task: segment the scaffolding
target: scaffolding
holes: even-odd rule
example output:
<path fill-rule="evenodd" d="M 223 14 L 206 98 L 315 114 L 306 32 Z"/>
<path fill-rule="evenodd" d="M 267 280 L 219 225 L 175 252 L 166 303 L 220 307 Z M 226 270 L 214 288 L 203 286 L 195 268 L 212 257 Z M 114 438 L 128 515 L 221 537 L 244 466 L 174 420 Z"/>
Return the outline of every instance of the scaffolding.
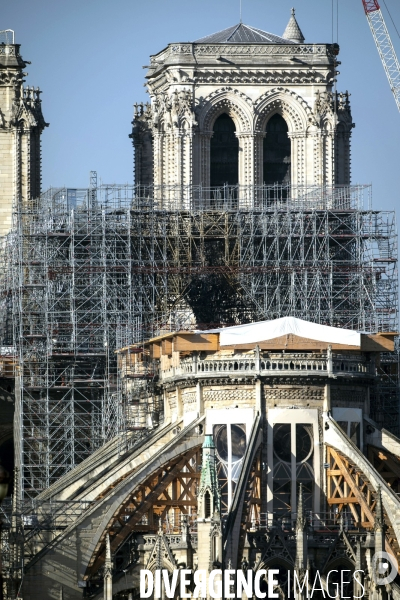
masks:
<path fill-rule="evenodd" d="M 36 496 L 116 434 L 129 428 L 130 408 L 117 377 L 116 349 L 168 331 L 213 325 L 229 325 L 290 315 L 314 322 L 363 331 L 397 331 L 398 322 L 397 287 L 397 238 L 394 212 L 372 211 L 369 186 L 342 187 L 226 186 L 219 188 L 98 185 L 94 177 L 89 189 L 58 188 L 49 190 L 39 198 L 15 209 L 13 229 L 3 250 L 4 267 L 2 305 L 4 317 L 12 324 L 14 350 L 18 363 L 16 374 L 16 455 L 24 497 Z M 396 428 L 398 420 L 398 398 L 396 392 L 382 395 L 381 423 Z"/>

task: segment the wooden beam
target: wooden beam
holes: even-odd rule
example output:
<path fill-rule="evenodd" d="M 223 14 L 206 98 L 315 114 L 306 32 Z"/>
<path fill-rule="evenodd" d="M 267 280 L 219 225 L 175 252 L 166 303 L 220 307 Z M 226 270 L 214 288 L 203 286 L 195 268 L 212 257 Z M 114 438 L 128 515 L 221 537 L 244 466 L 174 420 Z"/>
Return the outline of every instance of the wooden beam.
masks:
<path fill-rule="evenodd" d="M 364 483 L 360 488 L 350 472 L 349 465 L 345 464 L 346 459 L 338 452 L 331 447 L 329 447 L 329 453 L 334 459 L 342 474 L 345 481 L 356 498 L 361 509 L 361 527 L 370 528 L 374 526 L 375 520 L 373 512 L 376 503 L 374 499 L 369 506 L 362 492 L 367 486 L 363 473 L 362 476 Z M 341 498 L 342 504 L 347 505 L 352 509 L 355 503 L 352 501 L 353 496 Z M 385 548 L 387 552 L 395 556 L 395 554 L 387 536 L 386 535 L 385 544 Z M 335 504 L 334 498 L 328 498 L 328 504 Z M 364 520 L 363 516 L 367 516 L 368 521 Z M 369 492 L 369 488 L 367 488 L 368 495 L 371 499 Z M 359 473 L 356 474 L 358 481 Z M 351 498 L 351 501 L 345 501 Z M 399 574 L 400 572 L 400 564 L 399 566 Z"/>
<path fill-rule="evenodd" d="M 150 347 L 151 357 L 154 359 L 159 359 L 161 356 L 161 342 L 157 342 L 159 343 L 154 343 L 150 345 Z"/>
<path fill-rule="evenodd" d="M 342 504 L 359 503 L 358 499 L 352 496 L 347 497 L 337 498 L 332 498 L 328 499 L 328 504 Z"/>
<path fill-rule="evenodd" d="M 211 334 L 207 333 L 197 334 L 194 333 L 190 334 L 177 334 L 174 338 L 174 350 L 179 351 L 217 351 L 219 348 L 219 334 Z"/>
<path fill-rule="evenodd" d="M 363 495 L 353 479 L 343 461 L 342 456 L 331 447 L 331 452 L 334 457 L 344 479 L 347 484 L 350 488 L 356 499 L 357 499 L 362 511 L 368 518 L 373 525 L 374 521 L 374 516 Z"/>
<path fill-rule="evenodd" d="M 394 339 L 399 333 L 391 333 L 385 334 L 379 333 L 381 334 L 361 334 L 361 351 L 374 352 L 390 352 L 394 351 Z"/>
<path fill-rule="evenodd" d="M 180 508 L 178 507 L 191 506 L 196 507 L 197 505 L 197 501 L 193 500 L 162 500 L 160 501 L 158 500 L 151 506 L 156 507 L 167 507 L 165 506 Z"/>
<path fill-rule="evenodd" d="M 128 521 L 126 521 L 124 526 L 110 541 L 113 554 L 132 531 L 137 523 L 150 508 L 153 505 L 166 506 L 162 500 L 157 502 L 159 497 L 180 473 L 181 469 L 186 466 L 186 464 L 199 450 L 200 446 L 191 449 L 182 456 L 175 458 L 175 463 L 173 462 L 152 474 L 145 483 L 139 485 L 142 492 L 142 502 L 134 512 Z M 118 519 L 133 496 L 138 494 L 138 488 L 131 493 L 129 498 L 113 516 L 111 521 L 105 530 L 102 537 L 97 545 L 87 569 L 87 574 L 97 571 L 103 563 L 105 558 L 105 547 L 104 543 L 106 532 L 112 527 L 112 523 Z M 149 486 L 148 481 L 154 482 L 154 480 L 158 480 L 154 487 L 152 482 Z M 146 497 L 144 493 L 146 487 L 148 491 Z"/>
<path fill-rule="evenodd" d="M 167 356 L 172 355 L 173 344 L 172 343 L 172 339 L 169 338 L 167 339 L 162 340 L 162 354 Z"/>

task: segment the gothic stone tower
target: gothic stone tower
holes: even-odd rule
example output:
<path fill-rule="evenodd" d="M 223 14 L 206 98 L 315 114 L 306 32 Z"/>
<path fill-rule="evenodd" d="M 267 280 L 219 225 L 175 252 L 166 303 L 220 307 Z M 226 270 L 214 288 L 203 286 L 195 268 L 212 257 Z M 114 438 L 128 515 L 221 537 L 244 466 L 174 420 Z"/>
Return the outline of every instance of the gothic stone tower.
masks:
<path fill-rule="evenodd" d="M 10 32 L 7 32 L 6 42 L 0 43 L 0 236 L 7 234 L 11 226 L 13 201 L 17 200 L 23 203 L 32 198 L 39 196 L 41 184 L 41 157 L 40 136 L 46 124 L 43 118 L 41 109 L 40 90 L 23 86 L 24 70 L 28 63 L 20 56 L 20 44 L 14 44 L 13 33 L 10 40 L 9 36 Z"/>
<path fill-rule="evenodd" d="M 306 44 L 293 13 L 282 38 L 242 23 L 191 43 L 172 43 L 152 57 L 147 75 L 151 104 L 135 106 L 132 137 L 135 150 L 135 180 L 140 184 L 221 186 L 225 184 L 247 186 L 281 183 L 302 186 L 348 185 L 350 181 L 350 135 L 353 126 L 348 93 L 333 93 L 339 46 L 328 44 Z"/>
<path fill-rule="evenodd" d="M 350 139 L 353 126 L 348 94 L 334 91 L 339 46 L 330 44 L 307 44 L 293 13 L 282 38 L 242 23 L 191 43 L 172 43 L 151 58 L 147 78 L 151 103 L 136 105 L 131 136 L 135 151 L 135 178 L 139 196 L 154 199 L 154 213 L 163 208 L 163 224 L 157 214 L 157 225 L 140 224 L 137 228 L 163 232 L 154 247 L 167 247 L 158 257 L 152 249 L 137 252 L 139 262 L 152 255 L 158 270 L 164 260 L 168 282 L 152 267 L 144 266 L 153 275 L 153 289 L 159 289 L 154 332 L 163 331 L 163 322 L 181 329 L 194 321 L 198 324 L 233 324 L 293 315 L 312 321 L 357 328 L 361 304 L 347 287 L 359 280 L 360 270 L 349 264 L 352 276 L 334 274 L 329 284 L 325 266 L 312 264 L 313 257 L 329 256 L 329 260 L 355 260 L 354 244 L 339 257 L 340 243 L 329 241 L 326 249 L 312 250 L 309 236 L 302 237 L 288 249 L 286 242 L 293 230 L 305 231 L 311 223 L 305 210 L 320 210 L 315 223 L 318 241 L 320 231 L 339 231 L 335 225 L 327 227 L 321 222 L 335 217 L 320 209 L 350 207 Z M 320 290 L 323 279 L 331 291 L 316 303 L 315 289 Z M 287 215 L 287 220 L 278 214 L 280 209 Z M 325 199 L 331 195 L 333 199 L 328 205 Z M 345 219 L 352 219 L 350 211 Z"/>

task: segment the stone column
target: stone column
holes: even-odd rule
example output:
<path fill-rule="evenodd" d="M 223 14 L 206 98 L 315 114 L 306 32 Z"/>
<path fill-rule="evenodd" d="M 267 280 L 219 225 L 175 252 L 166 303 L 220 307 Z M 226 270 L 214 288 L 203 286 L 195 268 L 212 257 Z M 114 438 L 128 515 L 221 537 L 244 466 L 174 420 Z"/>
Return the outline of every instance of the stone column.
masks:
<path fill-rule="evenodd" d="M 204 414 L 203 392 L 202 387 L 200 381 L 199 380 L 196 384 L 196 407 L 197 415 L 200 416 Z"/>
<path fill-rule="evenodd" d="M 111 551 L 109 533 L 106 536 L 106 553 L 104 571 L 104 600 L 112 600 L 112 568 Z"/>
<path fill-rule="evenodd" d="M 214 131 L 203 131 L 200 135 L 200 184 L 204 187 L 210 187 L 210 141 Z"/>
<path fill-rule="evenodd" d="M 239 168 L 238 181 L 240 188 L 239 198 L 241 205 L 240 207 L 247 208 L 253 207 L 254 199 L 255 170 L 254 165 L 254 144 L 255 138 L 254 134 L 245 132 L 247 133 L 237 133 L 236 136 L 239 142 Z"/>
<path fill-rule="evenodd" d="M 302 131 L 301 132 L 289 133 L 287 134 L 291 141 L 291 182 L 293 186 L 303 186 L 307 183 L 306 178 L 307 169 L 306 150 L 306 132 Z"/>
<path fill-rule="evenodd" d="M 253 140 L 254 148 L 254 185 L 259 186 L 263 185 L 264 181 L 263 164 L 263 142 L 266 135 L 266 131 L 262 132 L 258 131 L 254 135 L 254 142 Z"/>
<path fill-rule="evenodd" d="M 163 136 L 162 132 L 158 131 L 154 131 L 153 136 L 153 149 L 154 179 L 154 185 L 157 186 L 161 185 L 163 183 L 162 172 L 162 148 Z"/>

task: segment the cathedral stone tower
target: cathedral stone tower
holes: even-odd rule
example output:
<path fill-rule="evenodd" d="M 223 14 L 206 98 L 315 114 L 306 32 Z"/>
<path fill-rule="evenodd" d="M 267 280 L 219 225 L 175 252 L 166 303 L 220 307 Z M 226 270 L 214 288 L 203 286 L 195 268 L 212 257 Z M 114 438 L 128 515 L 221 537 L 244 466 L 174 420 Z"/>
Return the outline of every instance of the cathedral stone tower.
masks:
<path fill-rule="evenodd" d="M 17 200 L 23 203 L 39 195 L 41 186 L 41 157 L 40 136 L 46 124 L 43 118 L 41 109 L 40 90 L 23 86 L 24 70 L 27 64 L 20 55 L 20 44 L 14 44 L 13 32 L 4 32 L 6 43 L 0 43 L 0 236 L 7 234 L 11 226 L 13 201 Z"/>
<path fill-rule="evenodd" d="M 135 148 L 136 186 L 110 191 L 106 185 L 74 199 L 74 219 L 69 219 L 68 190 L 64 206 L 49 207 L 54 226 L 47 226 L 46 197 L 37 209 L 38 234 L 32 235 L 29 218 L 22 239 L 26 243 L 19 273 L 27 274 L 13 317 L 21 336 L 18 418 L 22 424 L 19 488 L 34 499 L 20 519 L 26 532 L 24 577 L 20 587 L 24 600 L 112 600 L 140 600 L 143 571 L 148 583 L 164 569 L 162 597 L 211 597 L 211 576 L 220 589 L 213 597 L 229 598 L 237 581 L 256 582 L 284 598 L 342 598 L 400 599 L 400 439 L 380 426 L 398 423 L 396 338 L 397 294 L 388 265 L 395 264 L 396 235 L 384 213 L 363 209 L 358 188 L 349 185 L 351 117 L 348 95 L 335 92 L 337 45 L 307 44 L 293 12 L 282 38 L 241 24 L 194 42 L 172 44 L 151 59 L 148 81 L 151 103 L 136 106 L 132 137 Z M 375 556 L 394 560 L 388 577 L 380 578 Z M 20 578 L 20 548 L 9 569 L 11 583 Z M 194 594 L 201 571 L 210 574 L 209 587 Z M 100 447 L 100 428 L 111 431 L 109 441 Z M 166 592 L 179 577 L 186 591 Z M 51 251 L 44 262 L 40 249 L 47 244 Z M 238 592 L 237 597 L 253 597 L 253 591 Z"/>
<path fill-rule="evenodd" d="M 135 149 L 135 183 L 162 185 L 198 185 L 215 187 L 226 185 L 256 186 L 275 184 L 290 184 L 294 186 L 348 185 L 350 181 L 350 135 L 353 126 L 348 93 L 334 93 L 338 46 L 329 44 L 306 44 L 293 12 L 283 38 L 242 23 L 191 43 L 172 43 L 151 58 L 147 79 L 151 104 L 136 106 L 132 137 Z"/>

